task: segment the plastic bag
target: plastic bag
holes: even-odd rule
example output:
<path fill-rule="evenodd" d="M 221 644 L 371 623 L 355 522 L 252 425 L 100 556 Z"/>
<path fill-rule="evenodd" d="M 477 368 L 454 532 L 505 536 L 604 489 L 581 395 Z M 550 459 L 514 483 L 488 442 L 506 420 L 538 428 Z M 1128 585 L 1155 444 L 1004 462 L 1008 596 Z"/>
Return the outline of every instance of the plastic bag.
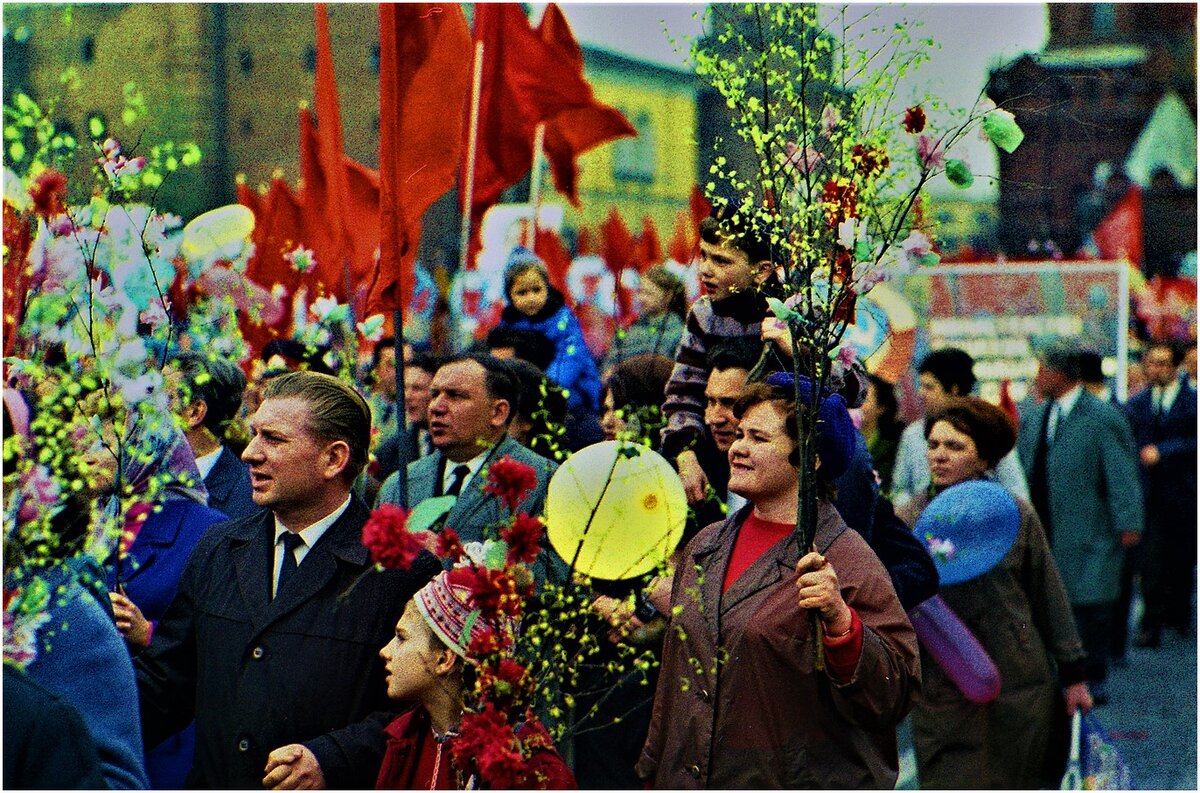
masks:
<path fill-rule="evenodd" d="M 1131 774 L 1128 766 L 1119 754 L 1097 718 L 1090 714 L 1082 717 L 1077 712 L 1072 719 L 1072 747 L 1067 769 L 1062 781 L 1061 790 L 1128 790 L 1133 788 Z"/>

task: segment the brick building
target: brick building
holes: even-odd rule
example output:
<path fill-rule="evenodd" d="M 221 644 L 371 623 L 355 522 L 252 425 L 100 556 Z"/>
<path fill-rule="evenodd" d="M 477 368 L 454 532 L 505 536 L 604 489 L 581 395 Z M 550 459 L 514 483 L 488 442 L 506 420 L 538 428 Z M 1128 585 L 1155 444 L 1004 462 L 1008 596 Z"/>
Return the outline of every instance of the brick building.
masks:
<path fill-rule="evenodd" d="M 1014 112 L 1027 138 L 1014 154 L 1000 153 L 999 244 L 1008 255 L 1024 255 L 1030 242 L 1052 242 L 1069 254 L 1077 250 L 1121 190 L 1120 174 L 1133 146 L 1157 107 L 1171 92 L 1183 98 L 1194 124 L 1196 113 L 1196 4 L 1052 3 L 1048 6 L 1050 34 L 1045 52 L 1025 55 L 991 72 L 988 94 Z M 1153 271 L 1177 268 L 1179 254 L 1195 248 L 1196 182 L 1193 173 L 1189 183 L 1147 179 L 1145 196 L 1147 269 Z M 1117 175 L 1105 196 L 1106 183 L 1111 172 Z M 1167 218 L 1166 224 L 1149 222 L 1150 217 Z"/>

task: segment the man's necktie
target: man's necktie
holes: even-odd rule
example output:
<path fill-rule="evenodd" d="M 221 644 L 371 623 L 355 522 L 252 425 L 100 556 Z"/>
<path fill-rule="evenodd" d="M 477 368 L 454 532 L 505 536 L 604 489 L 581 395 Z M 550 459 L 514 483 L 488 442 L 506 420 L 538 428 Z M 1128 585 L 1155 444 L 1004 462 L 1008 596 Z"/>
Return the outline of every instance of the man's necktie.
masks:
<path fill-rule="evenodd" d="M 471 470 L 465 465 L 459 465 L 453 470 L 452 474 L 453 478 L 449 487 L 446 492 L 446 495 L 459 496 L 465 481 Z"/>
<path fill-rule="evenodd" d="M 275 592 L 277 597 L 283 590 L 286 583 L 297 569 L 297 563 L 295 557 L 295 550 L 305 542 L 300 535 L 289 531 L 283 534 L 282 539 L 284 547 L 282 563 Z"/>

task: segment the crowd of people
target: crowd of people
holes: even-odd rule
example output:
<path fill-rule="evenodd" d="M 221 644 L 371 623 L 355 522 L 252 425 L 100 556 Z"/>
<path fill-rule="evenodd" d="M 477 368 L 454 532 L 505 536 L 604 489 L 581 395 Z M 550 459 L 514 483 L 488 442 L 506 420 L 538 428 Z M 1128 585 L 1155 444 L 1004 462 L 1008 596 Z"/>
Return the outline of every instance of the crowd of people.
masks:
<path fill-rule="evenodd" d="M 624 586 L 595 587 L 594 625 L 611 651 L 626 642 L 648 649 L 659 662 L 641 685 L 616 685 L 592 702 L 602 723 L 555 747 L 548 725 L 532 715 L 519 728 L 534 749 L 535 784 L 550 788 L 892 788 L 898 778 L 897 727 L 911 713 L 921 787 L 1024 788 L 1056 785 L 1063 768 L 1066 715 L 1105 704 L 1108 667 L 1124 659 L 1135 589 L 1146 606 L 1131 641 L 1153 649 L 1169 629 L 1194 637 L 1191 603 L 1196 559 L 1196 389 L 1181 346 L 1150 342 L 1140 360 L 1148 384 L 1122 404 L 1087 385 L 1089 353 L 1060 343 L 1041 350 L 1034 392 L 1015 416 L 974 396 L 973 360 L 960 349 L 934 350 L 916 364 L 924 415 L 905 427 L 894 385 L 852 364 L 816 396 L 811 381 L 760 363 L 790 357 L 765 298 L 782 295 L 768 247 L 750 231 L 708 220 L 701 225 L 698 273 L 706 294 L 687 308 L 680 281 L 662 267 L 648 271 L 639 292 L 643 313 L 598 363 L 540 258 L 520 249 L 508 261 L 503 318 L 480 348 L 441 358 L 383 338 L 363 360 L 364 392 L 326 371 L 318 358 L 281 341 L 266 348 L 251 382 L 235 363 L 202 351 L 179 352 L 164 370 L 172 418 L 82 448 L 93 474 L 56 521 L 62 541 L 49 565 L 69 593 L 53 601 L 49 633 L 24 671 L 5 665 L 5 787 L 468 788 L 478 785 L 443 749 L 462 721 L 476 650 L 472 596 L 428 553 L 406 570 L 376 571 L 361 536 L 374 506 L 457 496 L 446 520 L 463 542 L 481 541 L 508 509 L 486 485 L 488 467 L 505 457 L 528 466 L 537 482 L 521 497 L 520 510 L 539 516 L 556 467 L 573 452 L 604 440 L 642 443 L 673 463 L 692 510 L 682 540 L 664 571 Z M 970 581 L 939 587 L 936 561 L 911 529 L 938 495 L 979 479 L 997 481 L 1020 511 L 1017 538 L 998 564 Z M 907 613 L 939 592 L 996 664 L 1003 682 L 998 698 L 972 702 L 921 645 Z M 134 541 L 90 577 L 80 548 L 92 518 L 140 491 L 145 497 L 121 518 Z M 816 534 L 810 547 L 797 541 L 801 419 L 807 404 L 817 405 Z M 37 396 L 5 388 L 5 435 L 23 435 L 35 450 Z M 569 580 L 570 566 L 545 542 L 532 569 L 538 585 Z M 140 450 L 113 481 L 113 450 L 124 444 Z M 521 625 L 490 626 L 519 642 Z"/>

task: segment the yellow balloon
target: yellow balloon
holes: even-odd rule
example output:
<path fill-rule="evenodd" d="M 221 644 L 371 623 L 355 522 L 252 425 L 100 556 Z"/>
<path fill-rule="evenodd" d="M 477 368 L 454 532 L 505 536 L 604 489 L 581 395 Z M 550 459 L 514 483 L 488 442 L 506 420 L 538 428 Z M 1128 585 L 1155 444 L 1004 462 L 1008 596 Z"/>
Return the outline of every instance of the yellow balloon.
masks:
<path fill-rule="evenodd" d="M 243 246 L 249 242 L 255 223 L 253 212 L 248 208 L 238 203 L 217 208 L 198 216 L 185 226 L 180 251 L 181 255 L 189 261 L 206 258 L 219 252 L 223 254 L 220 258 L 236 258 Z"/>
<path fill-rule="evenodd" d="M 554 549 L 568 564 L 575 560 L 575 569 L 588 576 L 608 580 L 626 579 L 646 574 L 668 558 L 682 538 L 687 512 L 686 494 L 677 474 L 663 457 L 647 448 L 620 441 L 607 441 L 584 448 L 566 459 L 550 480 L 546 501 L 547 536 Z"/>

